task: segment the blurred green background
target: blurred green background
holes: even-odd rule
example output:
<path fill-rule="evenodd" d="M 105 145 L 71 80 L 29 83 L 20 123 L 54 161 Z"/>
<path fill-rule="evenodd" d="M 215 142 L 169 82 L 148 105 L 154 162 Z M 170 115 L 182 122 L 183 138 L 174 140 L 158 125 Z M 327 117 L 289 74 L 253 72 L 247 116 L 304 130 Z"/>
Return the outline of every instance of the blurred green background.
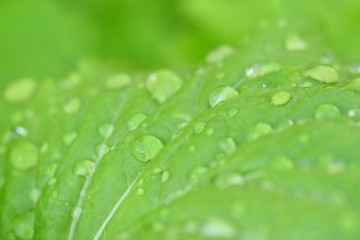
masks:
<path fill-rule="evenodd" d="M 201 63 L 207 52 L 216 46 L 226 44 L 238 46 L 246 34 L 254 31 L 262 20 L 271 19 L 284 15 L 304 17 L 306 12 L 308 24 L 316 23 L 321 25 L 321 34 L 335 50 L 341 53 L 344 58 L 357 59 L 360 53 L 360 0 L 355 0 L 251 0 L 0 0 L 0 88 L 14 78 L 29 76 L 39 80 L 49 77 L 58 77 L 76 69 L 77 63 L 84 58 L 92 58 L 124 68 L 147 69 L 166 67 L 184 68 Z"/>

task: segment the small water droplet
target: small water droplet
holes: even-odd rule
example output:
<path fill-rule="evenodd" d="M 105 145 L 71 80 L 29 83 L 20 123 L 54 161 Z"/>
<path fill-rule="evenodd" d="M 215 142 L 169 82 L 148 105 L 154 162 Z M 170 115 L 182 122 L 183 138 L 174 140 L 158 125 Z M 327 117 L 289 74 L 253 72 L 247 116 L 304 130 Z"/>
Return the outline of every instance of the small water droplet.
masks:
<path fill-rule="evenodd" d="M 195 145 L 191 144 L 193 145 L 190 145 L 189 149 L 191 152 L 195 152 L 196 148 Z"/>
<path fill-rule="evenodd" d="M 270 134 L 274 132 L 274 130 L 271 125 L 267 124 L 269 123 L 259 122 L 261 123 L 257 123 L 251 130 L 249 134 L 249 138 L 250 140 L 254 140 L 260 137 Z"/>
<path fill-rule="evenodd" d="M 227 154 L 231 154 L 231 153 L 235 152 L 236 148 L 236 144 L 234 140 L 231 138 L 226 138 L 221 140 L 220 139 L 219 145 L 220 149 L 225 153 Z"/>
<path fill-rule="evenodd" d="M 243 176 L 242 175 L 238 173 L 231 172 L 229 173 L 223 173 L 219 175 L 215 178 L 215 186 L 221 189 L 223 189 L 227 188 L 231 186 L 241 185 L 243 184 L 245 180 Z"/>
<path fill-rule="evenodd" d="M 211 64 L 212 63 L 219 63 L 231 55 L 232 55 L 236 52 L 235 51 L 232 47 L 223 45 L 224 46 L 220 46 L 217 48 L 208 53 L 208 54 L 206 57 L 206 62 Z"/>
<path fill-rule="evenodd" d="M 70 132 L 64 135 L 62 139 L 62 140 L 65 145 L 69 145 L 75 140 L 77 136 L 77 132 L 73 131 L 74 132 Z"/>
<path fill-rule="evenodd" d="M 58 190 L 53 190 L 51 194 L 51 196 L 54 200 L 58 199 L 59 195 L 59 194 Z"/>
<path fill-rule="evenodd" d="M 338 73 L 334 68 L 327 66 L 318 66 L 308 70 L 303 74 L 307 77 L 309 77 L 321 82 L 326 83 L 334 83 L 338 82 L 339 78 L 339 74 Z"/>
<path fill-rule="evenodd" d="M 202 133 L 206 126 L 206 123 L 204 122 L 199 122 L 195 124 L 194 128 L 194 132 L 197 134 Z"/>
<path fill-rule="evenodd" d="M 65 104 L 63 108 L 64 108 L 65 113 L 70 114 L 68 115 L 73 115 L 77 113 L 80 109 L 81 107 L 81 101 L 77 98 L 73 98 L 71 99 Z"/>
<path fill-rule="evenodd" d="M 152 97 L 156 99 L 159 103 L 162 103 L 172 96 L 181 89 L 183 82 L 183 80 L 175 73 L 171 71 L 167 70 L 160 70 L 150 75 L 146 82 L 146 86 L 148 90 L 152 95 Z"/>
<path fill-rule="evenodd" d="M 294 168 L 294 164 L 292 160 L 289 158 L 285 156 L 278 156 L 274 158 L 270 164 L 271 169 L 277 170 L 279 171 L 290 170 Z"/>
<path fill-rule="evenodd" d="M 58 166 L 58 164 L 54 162 L 53 162 L 49 164 L 46 168 L 44 172 L 47 177 L 49 177 L 53 176 Z"/>
<path fill-rule="evenodd" d="M 24 137 L 28 135 L 28 132 L 26 128 L 25 130 L 25 128 L 21 126 L 17 126 L 16 128 L 15 126 L 15 132 L 17 135 L 24 136 Z"/>
<path fill-rule="evenodd" d="M 137 195 L 141 196 L 144 195 L 145 191 L 143 188 L 139 188 L 137 191 Z"/>
<path fill-rule="evenodd" d="M 105 124 L 103 124 L 99 126 L 98 130 L 101 135 L 105 138 L 109 138 L 112 134 L 114 130 L 114 125 L 107 123 Z"/>
<path fill-rule="evenodd" d="M 155 174 L 158 174 L 162 171 L 161 168 L 157 167 L 153 170 L 154 175 Z"/>
<path fill-rule="evenodd" d="M 103 143 L 99 145 L 98 144 L 97 149 L 98 157 L 101 158 L 110 151 L 110 149 L 108 145 L 104 143 Z"/>
<path fill-rule="evenodd" d="M 213 128 L 209 128 L 206 132 L 206 135 L 210 136 L 213 135 L 214 131 L 214 129 Z"/>
<path fill-rule="evenodd" d="M 28 194 L 30 199 L 33 203 L 36 203 L 38 200 L 41 194 L 41 191 L 37 188 L 32 188 L 29 192 Z"/>
<path fill-rule="evenodd" d="M 73 208 L 71 214 L 72 218 L 75 219 L 79 218 L 80 214 L 81 216 L 82 209 L 79 207 L 77 206 Z"/>
<path fill-rule="evenodd" d="M 300 84 L 301 89 L 302 88 L 310 88 L 314 85 L 310 82 L 308 81 L 306 81 Z"/>
<path fill-rule="evenodd" d="M 142 177 L 138 182 L 138 186 L 139 186 L 143 185 L 144 181 L 144 179 Z"/>
<path fill-rule="evenodd" d="M 36 146 L 32 143 L 28 142 L 24 142 L 15 146 L 12 150 L 10 154 L 10 160 L 14 167 L 18 169 L 23 170 L 28 169 L 33 167 L 37 164 L 38 158 L 38 150 Z"/>
<path fill-rule="evenodd" d="M 120 74 L 113 75 L 109 77 L 108 78 L 106 81 L 106 88 L 111 89 L 120 89 L 130 84 L 131 80 L 130 76 L 128 74 L 122 73 L 118 73 Z"/>
<path fill-rule="evenodd" d="M 225 100 L 239 96 L 239 95 L 238 91 L 234 88 L 227 86 L 216 87 L 210 94 L 209 97 L 209 102 L 212 107 L 213 107 L 220 102 L 225 101 Z"/>
<path fill-rule="evenodd" d="M 236 108 L 232 108 L 228 111 L 227 116 L 228 118 L 232 118 L 232 117 L 236 116 L 239 110 Z"/>
<path fill-rule="evenodd" d="M 170 175 L 169 171 L 164 171 L 161 176 L 161 182 L 165 183 L 166 182 L 167 182 L 170 176 Z"/>
<path fill-rule="evenodd" d="M 132 151 L 133 150 L 134 155 L 138 160 L 146 162 L 149 161 L 155 157 L 155 156 L 164 146 L 163 142 L 157 138 L 148 134 L 137 139 L 133 145 Z"/>
<path fill-rule="evenodd" d="M 146 115 L 139 113 L 134 115 L 128 120 L 127 125 L 129 130 L 133 130 L 137 128 L 147 117 Z"/>
<path fill-rule="evenodd" d="M 15 235 L 20 239 L 32 239 L 34 234 L 34 223 L 35 217 L 34 212 L 26 212 L 16 217 L 12 224 Z"/>
<path fill-rule="evenodd" d="M 11 83 L 11 84 L 7 86 L 4 92 L 4 97 L 6 101 L 17 103 L 19 102 L 23 102 L 29 99 L 33 94 L 37 86 L 36 82 L 33 80 L 28 78 L 24 78 Z"/>
<path fill-rule="evenodd" d="M 222 220 L 218 219 L 212 219 L 202 225 L 201 229 L 201 233 L 205 236 L 207 236 L 213 238 L 232 238 L 236 235 L 236 231 L 233 226 L 232 226 L 228 223 Z"/>
<path fill-rule="evenodd" d="M 348 112 L 348 116 L 350 117 L 354 117 L 358 115 L 359 110 L 355 109 L 350 109 Z"/>
<path fill-rule="evenodd" d="M 272 96 L 271 100 L 271 104 L 277 106 L 285 105 L 285 104 L 289 102 L 291 98 L 291 94 L 287 92 L 283 91 L 281 91 Z"/>
<path fill-rule="evenodd" d="M 190 175 L 190 179 L 189 179 L 191 183 L 193 183 L 198 182 L 201 177 L 208 171 L 208 168 L 205 166 L 198 166 L 194 167 L 191 171 Z"/>
<path fill-rule="evenodd" d="M 274 62 L 267 62 L 263 63 L 259 63 L 255 64 L 249 68 L 248 67 L 245 71 L 246 76 L 250 78 L 254 78 L 264 76 L 271 73 L 277 72 L 280 70 L 280 66 L 278 63 Z"/>
<path fill-rule="evenodd" d="M 314 115 L 314 117 L 316 120 L 320 120 L 334 118 L 341 116 L 341 113 L 339 109 L 335 106 L 331 104 L 322 104 L 316 108 Z"/>
<path fill-rule="evenodd" d="M 53 177 L 49 179 L 48 184 L 49 185 L 51 186 L 57 183 L 57 179 L 54 177 Z"/>
<path fill-rule="evenodd" d="M 285 44 L 286 50 L 291 51 L 302 51 L 307 49 L 307 45 L 305 41 L 297 34 L 292 34 L 288 36 L 287 36 L 285 40 Z"/>
<path fill-rule="evenodd" d="M 95 163 L 93 161 L 89 160 L 83 160 L 76 163 L 75 163 L 73 172 L 74 172 L 75 175 L 84 176 L 88 176 L 94 172 L 95 168 Z"/>
<path fill-rule="evenodd" d="M 45 143 L 43 143 L 40 147 L 40 153 L 46 153 L 48 151 L 49 145 L 46 141 Z"/>

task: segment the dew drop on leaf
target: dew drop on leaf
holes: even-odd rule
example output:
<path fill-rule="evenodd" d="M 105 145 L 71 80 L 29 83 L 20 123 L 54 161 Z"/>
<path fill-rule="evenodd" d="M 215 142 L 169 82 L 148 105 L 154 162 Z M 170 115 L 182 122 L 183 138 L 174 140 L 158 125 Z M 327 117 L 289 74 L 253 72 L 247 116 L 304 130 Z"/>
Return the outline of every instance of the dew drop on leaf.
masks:
<path fill-rule="evenodd" d="M 169 70 L 161 70 L 154 73 L 149 76 L 146 82 L 146 86 L 148 90 L 151 94 L 153 98 L 154 98 L 160 103 L 162 103 L 172 96 L 181 89 L 183 82 L 182 78 L 175 73 Z"/>
<path fill-rule="evenodd" d="M 13 166 L 17 168 L 18 169 L 23 170 L 28 169 L 33 167 L 37 164 L 38 158 L 38 150 L 36 146 L 32 143 L 28 142 L 24 142 L 15 146 L 12 150 L 10 154 L 10 160 Z"/>
<path fill-rule="evenodd" d="M 220 139 L 219 145 L 220 149 L 225 153 L 227 154 L 231 154 L 231 153 L 235 152 L 236 148 L 236 144 L 234 140 L 231 138 L 226 138 L 221 140 Z"/>
<path fill-rule="evenodd" d="M 221 102 L 228 99 L 239 96 L 239 94 L 237 90 L 235 88 L 227 86 L 216 87 L 210 94 L 209 97 L 209 102 L 212 107 Z"/>
<path fill-rule="evenodd" d="M 189 180 L 191 183 L 195 183 L 195 182 L 199 181 L 199 180 L 201 177 L 202 176 L 208 171 L 208 168 L 205 166 L 200 166 L 202 165 L 198 166 L 197 166 L 192 169 L 190 173 Z"/>
<path fill-rule="evenodd" d="M 331 104 L 323 104 L 319 106 L 318 106 L 315 111 L 314 114 L 314 118 L 317 120 L 327 119 L 334 118 L 341 116 L 341 113 L 339 109 L 335 106 Z"/>
<path fill-rule="evenodd" d="M 307 45 L 305 41 L 297 34 L 292 34 L 288 36 L 287 36 L 285 40 L 285 44 L 286 50 L 291 51 L 302 51 L 307 49 Z"/>
<path fill-rule="evenodd" d="M 271 169 L 277 170 L 280 171 L 286 170 L 290 170 L 294 168 L 294 164 L 292 160 L 289 158 L 285 156 L 277 156 L 271 161 L 270 165 Z"/>
<path fill-rule="evenodd" d="M 220 46 L 217 48 L 208 53 L 208 54 L 206 57 L 206 61 L 209 63 L 217 63 L 221 62 L 225 59 L 231 55 L 232 55 L 236 52 L 235 51 L 232 47 L 224 45 L 222 46 Z"/>
<path fill-rule="evenodd" d="M 109 138 L 112 134 L 114 130 L 114 125 L 107 123 L 100 125 L 98 129 L 99 133 L 105 138 Z"/>
<path fill-rule="evenodd" d="M 310 88 L 314 85 L 310 82 L 308 81 L 306 81 L 300 84 L 301 89 L 302 88 Z"/>
<path fill-rule="evenodd" d="M 245 70 L 245 73 L 247 77 L 252 78 L 260 77 L 274 72 L 278 72 L 280 70 L 280 66 L 278 63 L 274 62 L 265 62 L 263 63 L 257 63 Z"/>
<path fill-rule="evenodd" d="M 32 188 L 29 192 L 29 194 L 28 192 L 29 197 L 33 203 L 36 203 L 38 200 L 41 194 L 41 191 L 37 188 Z"/>
<path fill-rule="evenodd" d="M 139 113 L 140 114 L 136 114 L 131 117 L 130 118 L 127 123 L 127 126 L 129 130 L 133 130 L 137 128 L 147 117 L 146 115 Z"/>
<path fill-rule="evenodd" d="M 197 134 L 202 133 L 206 126 L 206 123 L 204 122 L 199 122 L 195 124 L 194 127 L 194 132 Z"/>
<path fill-rule="evenodd" d="M 303 74 L 307 77 L 313 78 L 314 79 L 323 83 L 334 83 L 338 82 L 339 78 L 339 74 L 338 73 L 334 68 L 327 66 L 318 66 L 308 70 Z"/>
<path fill-rule="evenodd" d="M 84 176 L 89 176 L 95 169 L 95 163 L 93 161 L 87 160 L 83 160 L 76 163 L 75 163 L 73 172 L 74 172 L 75 175 Z"/>
<path fill-rule="evenodd" d="M 170 175 L 169 171 L 164 171 L 161 175 L 161 182 L 165 183 L 166 182 L 167 182 L 170 176 Z"/>
<path fill-rule="evenodd" d="M 77 132 L 73 131 L 74 132 L 70 132 L 64 135 L 62 139 L 62 140 L 65 145 L 69 145 L 75 140 L 77 136 Z"/>
<path fill-rule="evenodd" d="M 57 183 L 57 179 L 54 177 L 53 177 L 49 179 L 48 184 L 49 185 L 51 186 Z"/>
<path fill-rule="evenodd" d="M 11 83 L 9 86 L 7 86 L 4 92 L 4 99 L 10 102 L 18 103 L 19 102 L 23 102 L 29 99 L 33 94 L 36 89 L 37 85 L 35 81 L 29 78 L 24 78 Z"/>
<path fill-rule="evenodd" d="M 35 217 L 34 212 L 26 212 L 15 218 L 15 219 L 13 222 L 13 229 L 15 234 L 19 239 L 26 240 L 31 239 L 33 238 L 34 230 L 34 223 Z"/>
<path fill-rule="evenodd" d="M 271 125 L 267 124 L 269 123 L 259 122 L 261 123 L 258 123 L 250 130 L 249 137 L 250 140 L 254 140 L 260 137 L 270 134 L 274 132 L 274 130 Z"/>
<path fill-rule="evenodd" d="M 77 98 L 73 98 L 71 99 L 65 104 L 63 108 L 64 108 L 65 113 L 70 114 L 68 115 L 73 115 L 77 113 L 80 109 L 81 107 L 81 101 Z"/>
<path fill-rule="evenodd" d="M 77 219 L 80 215 L 82 210 L 80 207 L 77 206 L 73 208 L 71 214 L 71 215 L 73 219 Z"/>
<path fill-rule="evenodd" d="M 222 220 L 218 219 L 212 219 L 202 225 L 201 229 L 201 233 L 205 236 L 213 238 L 232 238 L 235 236 L 236 232 L 233 226 L 232 226 L 228 223 Z"/>
<path fill-rule="evenodd" d="M 238 114 L 238 111 L 240 111 L 236 108 L 232 108 L 228 111 L 227 116 L 228 118 L 232 118 L 233 117 L 237 114 Z"/>
<path fill-rule="evenodd" d="M 108 145 L 104 143 L 102 143 L 97 146 L 97 151 L 98 157 L 102 158 L 104 155 L 108 153 L 110 149 Z"/>
<path fill-rule="evenodd" d="M 218 189 L 223 189 L 231 186 L 238 185 L 242 185 L 244 182 L 244 178 L 241 174 L 237 173 L 231 172 L 229 173 L 223 173 L 216 176 L 214 182 L 216 187 L 220 188 Z"/>
<path fill-rule="evenodd" d="M 134 155 L 138 160 L 146 162 L 149 161 L 155 157 L 155 156 L 164 146 L 163 142 L 157 138 L 148 134 L 137 139 L 134 143 L 132 149 Z"/>
<path fill-rule="evenodd" d="M 120 73 L 119 74 L 113 75 L 107 78 L 105 86 L 109 89 L 120 89 L 130 84 L 131 80 L 130 76 L 128 74 Z"/>
<path fill-rule="evenodd" d="M 289 102 L 291 98 L 291 94 L 287 92 L 283 91 L 281 91 L 272 96 L 271 100 L 271 104 L 276 106 L 280 106 L 285 104 Z"/>
<path fill-rule="evenodd" d="M 137 191 L 137 195 L 141 196 L 144 195 L 145 191 L 143 188 L 139 188 Z"/>

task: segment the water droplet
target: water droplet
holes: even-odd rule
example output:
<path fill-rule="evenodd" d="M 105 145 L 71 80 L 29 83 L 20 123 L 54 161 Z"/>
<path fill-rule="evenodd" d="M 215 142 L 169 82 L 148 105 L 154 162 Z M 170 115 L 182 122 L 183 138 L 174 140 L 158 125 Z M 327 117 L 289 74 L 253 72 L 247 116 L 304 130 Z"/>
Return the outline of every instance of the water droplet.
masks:
<path fill-rule="evenodd" d="M 54 200 L 58 199 L 59 195 L 59 194 L 58 190 L 53 190 L 51 194 L 51 196 Z"/>
<path fill-rule="evenodd" d="M 99 126 L 98 130 L 101 135 L 105 138 L 109 138 L 112 134 L 114 130 L 114 125 L 107 123 L 105 124 L 103 124 Z"/>
<path fill-rule="evenodd" d="M 106 81 L 106 88 L 113 89 L 120 89 L 130 84 L 131 80 L 130 76 L 128 74 L 120 73 L 109 77 L 108 78 Z"/>
<path fill-rule="evenodd" d="M 146 82 L 146 86 L 148 90 L 152 95 L 152 97 L 156 99 L 159 103 L 163 103 L 164 102 L 173 95 L 180 90 L 183 83 L 183 81 L 178 75 L 171 71 L 167 70 L 160 70 L 150 75 Z"/>
<path fill-rule="evenodd" d="M 300 87 L 303 88 L 310 88 L 314 85 L 310 82 L 308 81 L 304 81 L 306 82 L 301 83 Z"/>
<path fill-rule="evenodd" d="M 34 223 L 35 217 L 34 212 L 26 212 L 15 218 L 15 219 L 12 225 L 15 235 L 20 239 L 32 239 L 34 234 Z"/>
<path fill-rule="evenodd" d="M 191 144 L 193 145 L 190 145 L 189 149 L 191 152 L 195 152 L 196 148 L 195 145 Z"/>
<path fill-rule="evenodd" d="M 241 174 L 237 173 L 225 173 L 218 175 L 215 179 L 215 186 L 221 189 L 224 189 L 231 186 L 242 185 L 244 182 L 245 181 L 243 176 Z"/>
<path fill-rule="evenodd" d="M 191 171 L 190 176 L 190 182 L 193 183 L 198 182 L 201 177 L 208 171 L 208 168 L 205 166 L 198 166 L 194 167 Z"/>
<path fill-rule="evenodd" d="M 141 196 L 144 195 L 145 191 L 143 188 L 139 188 L 137 191 L 137 195 Z"/>
<path fill-rule="evenodd" d="M 249 68 L 245 70 L 246 77 L 253 78 L 264 76 L 271 73 L 277 72 L 280 70 L 280 66 L 278 63 L 274 62 L 268 62 L 264 63 L 259 63 L 255 64 Z"/>
<path fill-rule="evenodd" d="M 65 113 L 70 114 L 68 115 L 73 115 L 77 113 L 80 110 L 81 106 L 81 101 L 77 98 L 73 98 L 71 99 L 64 105 L 64 109 Z"/>
<path fill-rule="evenodd" d="M 53 177 L 49 179 L 48 184 L 49 185 L 51 186 L 57 183 L 57 179 L 54 177 Z"/>
<path fill-rule="evenodd" d="M 18 135 L 23 136 L 27 136 L 28 134 L 27 128 L 26 130 L 25 128 L 21 126 L 17 126 L 16 128 L 15 126 L 15 133 Z"/>
<path fill-rule="evenodd" d="M 308 70 L 303 74 L 307 77 L 309 77 L 324 83 L 334 83 L 338 82 L 339 78 L 339 74 L 338 73 L 334 68 L 327 66 L 318 66 Z"/>
<path fill-rule="evenodd" d="M 50 177 L 53 176 L 58 166 L 58 164 L 54 162 L 53 162 L 49 164 L 46 168 L 44 172 L 46 176 Z"/>
<path fill-rule="evenodd" d="M 334 118 L 341 116 L 341 113 L 339 109 L 335 106 L 331 104 L 323 104 L 319 106 L 318 106 L 315 111 L 314 116 L 315 119 L 318 120 Z"/>
<path fill-rule="evenodd" d="M 274 158 L 270 164 L 270 168 L 276 170 L 281 171 L 286 170 L 290 170 L 294 168 L 294 164 L 293 161 L 289 158 L 285 156 L 278 156 Z"/>
<path fill-rule="evenodd" d="M 307 45 L 306 43 L 299 35 L 295 34 L 290 34 L 285 40 L 285 46 L 288 51 L 302 51 L 307 49 Z"/>
<path fill-rule="evenodd" d="M 17 103 L 19 102 L 23 102 L 29 99 L 33 94 L 36 88 L 36 82 L 33 80 L 28 78 L 24 78 L 11 83 L 9 86 L 7 86 L 4 92 L 4 97 L 6 101 Z"/>
<path fill-rule="evenodd" d="M 360 78 L 356 78 L 358 79 L 355 79 L 350 82 L 344 86 L 344 88 L 355 91 L 359 92 L 360 90 Z"/>
<path fill-rule="evenodd" d="M 337 174 L 343 172 L 345 169 L 345 162 L 338 160 L 337 160 L 331 155 L 323 155 L 319 160 L 320 166 L 324 167 L 327 171 L 328 173 L 333 174 Z"/>
<path fill-rule="evenodd" d="M 64 135 L 62 139 L 64 144 L 66 145 L 70 145 L 76 138 L 77 136 L 77 132 L 73 131 L 74 132 L 70 132 Z"/>
<path fill-rule="evenodd" d="M 73 208 L 71 214 L 72 218 L 75 219 L 79 218 L 80 214 L 81 216 L 82 209 L 79 207 L 77 206 Z"/>
<path fill-rule="evenodd" d="M 21 170 L 23 170 L 28 169 L 33 167 L 37 164 L 38 158 L 38 150 L 36 146 L 32 143 L 28 142 L 24 142 L 15 146 L 12 150 L 10 154 L 10 159 L 13 166 Z"/>
<path fill-rule="evenodd" d="M 223 45 L 225 46 L 220 46 L 217 48 L 211 51 L 206 57 L 206 62 L 211 64 L 212 63 L 219 63 L 231 55 L 235 53 L 235 51 L 232 47 Z"/>
<path fill-rule="evenodd" d="M 204 122 L 199 122 L 195 124 L 194 128 L 194 132 L 197 134 L 202 133 L 206 126 L 206 123 Z"/>
<path fill-rule="evenodd" d="M 71 73 L 68 77 L 64 79 L 60 82 L 60 86 L 63 88 L 72 88 L 78 86 L 82 81 L 82 77 L 80 73 L 73 72 L 75 73 Z"/>
<path fill-rule="evenodd" d="M 147 162 L 154 158 L 157 153 L 164 147 L 164 145 L 161 140 L 153 136 L 147 135 L 145 135 L 136 140 L 134 144 L 133 145 L 133 153 L 136 158 L 141 161 Z"/>
<path fill-rule="evenodd" d="M 127 125 L 129 130 L 133 130 L 137 128 L 147 117 L 146 115 L 139 113 L 134 115 L 128 120 Z"/>
<path fill-rule="evenodd" d="M 219 146 L 222 151 L 227 154 L 231 154 L 231 153 L 235 152 L 236 148 L 236 144 L 232 138 L 224 138 L 226 139 L 222 139 L 219 143 Z"/>
<path fill-rule="evenodd" d="M 206 132 L 206 135 L 210 136 L 213 135 L 214 131 L 214 129 L 213 128 L 209 128 Z"/>
<path fill-rule="evenodd" d="M 280 106 L 285 104 L 289 102 L 291 98 L 291 94 L 287 92 L 283 91 L 281 91 L 272 96 L 271 100 L 271 104 L 276 106 Z"/>
<path fill-rule="evenodd" d="M 139 186 L 143 185 L 144 181 L 144 179 L 142 177 L 138 182 L 138 186 Z"/>
<path fill-rule="evenodd" d="M 236 108 L 232 108 L 228 111 L 227 116 L 228 118 L 232 118 L 232 117 L 236 116 L 239 110 Z"/>
<path fill-rule="evenodd" d="M 48 151 L 49 145 L 46 141 L 45 143 L 43 143 L 40 147 L 40 153 L 46 153 Z"/>
<path fill-rule="evenodd" d="M 99 145 L 98 144 L 97 149 L 98 157 L 101 158 L 110 151 L 110 149 L 108 145 L 104 143 L 103 143 Z"/>
<path fill-rule="evenodd" d="M 167 182 L 170 176 L 170 173 L 168 171 L 164 171 L 161 176 L 161 182 L 165 183 L 166 182 Z"/>
<path fill-rule="evenodd" d="M 236 231 L 233 226 L 232 226 L 228 223 L 222 220 L 217 219 L 213 219 L 211 220 L 210 220 L 201 227 L 201 233 L 205 236 L 207 236 L 213 238 L 232 238 L 236 235 Z"/>
<path fill-rule="evenodd" d="M 158 174 L 162 171 L 161 168 L 157 167 L 153 170 L 154 175 L 155 174 Z"/>
<path fill-rule="evenodd" d="M 221 102 L 228 99 L 239 96 L 239 95 L 238 91 L 234 88 L 227 86 L 216 87 L 210 94 L 209 97 L 209 102 L 212 107 Z"/>
<path fill-rule="evenodd" d="M 261 123 L 257 123 L 251 130 L 249 134 L 249 138 L 250 140 L 254 140 L 260 137 L 270 134 L 274 132 L 274 130 L 271 125 L 267 124 L 269 123 L 259 122 Z"/>
<path fill-rule="evenodd" d="M 74 171 L 73 171 L 75 175 L 84 176 L 88 176 L 94 172 L 95 168 L 95 163 L 93 161 L 87 160 L 82 160 L 84 161 L 77 162 L 74 167 Z"/>
<path fill-rule="evenodd" d="M 348 112 L 348 116 L 350 117 L 354 117 L 358 115 L 359 110 L 355 109 L 350 109 Z"/>
<path fill-rule="evenodd" d="M 30 199 L 33 203 L 36 203 L 38 200 L 41 194 L 41 191 L 37 188 L 32 188 L 29 192 L 28 194 Z"/>

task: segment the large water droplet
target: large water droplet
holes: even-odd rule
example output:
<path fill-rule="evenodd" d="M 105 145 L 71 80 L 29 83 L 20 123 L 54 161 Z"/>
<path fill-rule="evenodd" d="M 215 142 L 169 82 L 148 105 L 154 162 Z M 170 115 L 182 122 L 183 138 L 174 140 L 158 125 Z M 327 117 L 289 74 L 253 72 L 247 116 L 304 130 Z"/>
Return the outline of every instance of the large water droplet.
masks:
<path fill-rule="evenodd" d="M 114 130 L 114 125 L 107 123 L 105 124 L 103 124 L 99 126 L 98 130 L 101 135 L 105 138 L 109 138 L 112 134 Z"/>
<path fill-rule="evenodd" d="M 109 77 L 106 81 L 106 88 L 113 89 L 120 89 L 130 84 L 131 80 L 130 76 L 128 74 L 120 73 Z"/>
<path fill-rule="evenodd" d="M 31 79 L 27 78 L 23 79 L 21 79 L 11 83 L 9 86 L 7 86 L 4 92 L 4 97 L 7 101 L 16 103 L 19 102 L 23 102 L 29 99 L 33 94 L 37 86 L 35 81 Z"/>
<path fill-rule="evenodd" d="M 87 160 L 82 160 L 84 161 L 77 162 L 74 167 L 74 173 L 75 175 L 84 176 L 89 176 L 95 169 L 95 163 L 93 161 Z"/>
<path fill-rule="evenodd" d="M 129 129 L 129 130 L 133 130 L 137 128 L 147 117 L 146 115 L 139 113 L 134 115 L 128 120 L 127 125 Z"/>
<path fill-rule="evenodd" d="M 280 106 L 285 104 L 289 102 L 291 98 L 291 94 L 287 92 L 283 91 L 276 93 L 271 99 L 271 104 L 276 106 Z"/>
<path fill-rule="evenodd" d="M 335 106 L 331 104 L 323 104 L 319 106 L 318 106 L 315 111 L 314 116 L 315 119 L 318 120 L 334 118 L 341 116 L 341 113 L 339 109 Z"/>
<path fill-rule="evenodd" d="M 222 151 L 227 154 L 231 154 L 231 153 L 235 152 L 236 148 L 236 144 L 232 138 L 224 138 L 226 139 L 222 139 L 219 143 L 219 146 Z"/>
<path fill-rule="evenodd" d="M 14 167 L 15 167 L 22 170 L 27 169 L 33 167 L 37 164 L 38 158 L 38 150 L 36 146 L 32 143 L 28 142 L 24 142 L 17 145 L 13 148 L 10 154 L 10 160 Z"/>
<path fill-rule="evenodd" d="M 204 122 L 199 122 L 195 124 L 194 128 L 194 132 L 197 134 L 201 133 L 205 128 L 206 127 L 206 123 Z"/>
<path fill-rule="evenodd" d="M 73 98 L 71 99 L 64 105 L 64 109 L 65 113 L 70 114 L 68 115 L 73 115 L 77 113 L 80 110 L 81 106 L 81 101 L 77 98 Z"/>
<path fill-rule="evenodd" d="M 235 53 L 235 51 L 232 47 L 223 45 L 225 46 L 220 46 L 217 48 L 211 51 L 206 57 L 206 61 L 209 63 L 217 63 L 221 62 L 226 58 Z"/>
<path fill-rule="evenodd" d="M 334 68 L 327 66 L 318 66 L 308 70 L 303 74 L 307 77 L 309 77 L 324 83 L 334 83 L 338 82 L 339 78 L 339 74 L 338 73 Z"/>
<path fill-rule="evenodd" d="M 63 143 L 66 145 L 69 145 L 75 140 L 77 136 L 77 132 L 73 131 L 74 132 L 70 132 L 64 135 L 62 141 L 63 139 Z"/>
<path fill-rule="evenodd" d="M 259 122 L 261 123 L 257 123 L 251 130 L 249 134 L 249 138 L 250 140 L 254 140 L 258 138 L 269 134 L 274 132 L 274 130 L 271 125 L 267 124 L 269 123 Z"/>
<path fill-rule="evenodd" d="M 27 212 L 22 214 L 15 219 L 13 223 L 13 229 L 15 234 L 19 239 L 26 240 L 31 239 L 33 238 L 34 230 L 34 224 L 35 216 L 33 212 Z"/>
<path fill-rule="evenodd" d="M 245 70 L 245 73 L 247 77 L 252 78 L 260 77 L 274 72 L 278 72 L 280 70 L 280 66 L 278 63 L 274 62 L 266 62 L 264 63 L 259 63 L 255 64 L 249 68 Z"/>
<path fill-rule="evenodd" d="M 307 45 L 306 43 L 299 35 L 295 34 L 290 34 L 285 40 L 285 46 L 288 51 L 300 51 L 305 50 L 307 49 Z"/>
<path fill-rule="evenodd" d="M 221 189 L 227 188 L 228 187 L 238 185 L 242 185 L 244 182 L 245 181 L 243 176 L 241 174 L 237 173 L 229 172 L 231 173 L 225 173 L 218 175 L 215 179 L 215 186 Z"/>
<path fill-rule="evenodd" d="M 178 75 L 171 71 L 167 70 L 160 70 L 150 75 L 146 82 L 146 86 L 149 91 L 152 95 L 152 97 L 156 99 L 159 103 L 163 103 L 164 102 L 170 97 L 180 90 L 183 83 L 183 80 Z"/>
<path fill-rule="evenodd" d="M 157 153 L 164 147 L 164 145 L 161 140 L 153 136 L 147 135 L 145 135 L 136 140 L 133 145 L 133 153 L 135 157 L 139 160 L 144 162 L 149 161 L 154 158 Z"/>
<path fill-rule="evenodd" d="M 238 91 L 234 88 L 227 86 L 216 87 L 210 94 L 209 97 L 209 102 L 212 107 L 219 103 L 219 102 L 235 97 L 239 96 L 239 95 Z"/>

